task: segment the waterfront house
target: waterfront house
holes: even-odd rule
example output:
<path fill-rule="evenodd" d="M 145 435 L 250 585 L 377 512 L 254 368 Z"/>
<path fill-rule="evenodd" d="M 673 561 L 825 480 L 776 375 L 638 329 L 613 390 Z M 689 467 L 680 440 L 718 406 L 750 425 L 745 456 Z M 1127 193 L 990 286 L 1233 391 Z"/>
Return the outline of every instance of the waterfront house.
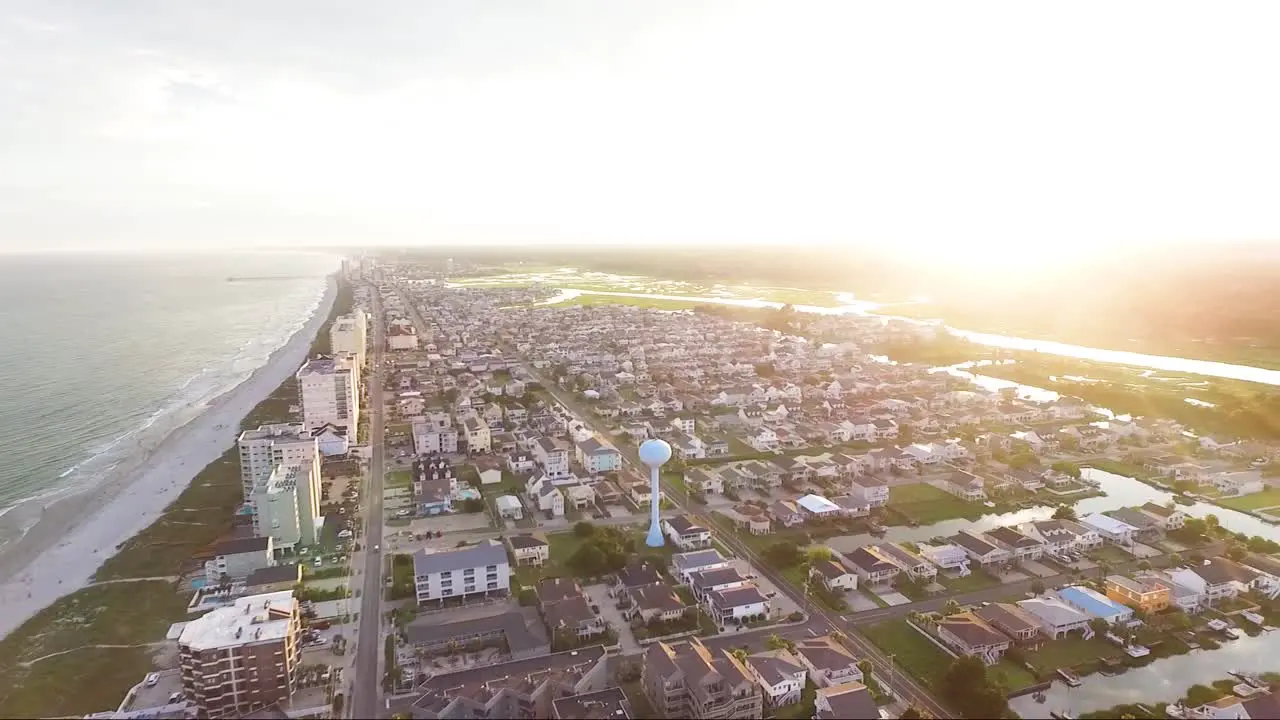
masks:
<path fill-rule="evenodd" d="M 981 659 L 987 665 L 995 665 L 1012 644 L 1011 639 L 989 625 L 976 614 L 969 612 L 961 612 L 942 619 L 937 624 L 938 635 L 941 640 L 961 654 Z"/>
<path fill-rule="evenodd" d="M 1112 600 L 1147 613 L 1157 612 L 1169 607 L 1171 600 L 1171 593 L 1169 588 L 1142 578 L 1131 579 L 1120 575 L 1111 575 L 1106 578 L 1105 583 L 1106 596 Z"/>
<path fill-rule="evenodd" d="M 855 572 L 866 584 L 874 586 L 882 586 L 888 584 L 899 574 L 900 570 L 896 565 L 871 552 L 870 548 L 874 546 L 856 548 L 853 552 L 846 555 L 847 562 L 853 567 Z"/>
<path fill-rule="evenodd" d="M 1038 597 L 1016 602 L 1017 606 L 1037 619 L 1044 633 L 1048 638 L 1056 639 L 1076 630 L 1082 631 L 1086 639 L 1092 637 L 1093 633 L 1089 626 L 1090 616 L 1058 599 L 1050 597 Z"/>
<path fill-rule="evenodd" d="M 987 496 L 983 479 L 971 473 L 960 471 L 951 473 L 946 479 L 938 481 L 937 485 L 942 489 L 962 499 L 974 502 L 985 500 Z"/>
<path fill-rule="evenodd" d="M 1138 509 L 1154 518 L 1155 518 L 1165 532 L 1179 529 L 1184 527 L 1188 515 L 1172 503 L 1168 506 L 1147 502 Z"/>
<path fill-rule="evenodd" d="M 1014 562 L 1020 562 L 1026 560 L 1039 560 L 1044 552 L 1044 544 L 1037 539 L 1022 533 L 1012 527 L 1000 526 L 987 531 L 984 535 L 986 539 L 1009 551 Z"/>
<path fill-rule="evenodd" d="M 949 538 L 949 542 L 962 548 L 970 558 L 984 567 L 990 567 L 1008 564 L 1012 559 L 1012 553 L 976 533 L 965 530 Z"/>
<path fill-rule="evenodd" d="M 1093 513 L 1082 518 L 1078 522 L 1085 527 L 1096 532 L 1108 542 L 1124 547 L 1131 547 L 1134 542 L 1134 537 L 1139 529 L 1122 521 L 1100 513 Z"/>
<path fill-rule="evenodd" d="M 868 547 L 870 551 L 878 557 L 896 566 L 912 580 L 928 583 L 933 581 L 937 573 L 937 567 L 899 544 L 893 543 L 886 543 Z"/>
<path fill-rule="evenodd" d="M 1085 613 L 1094 618 L 1099 618 L 1113 625 L 1127 622 L 1133 618 L 1134 609 L 1119 602 L 1112 600 L 1092 589 L 1084 586 L 1069 586 L 1060 589 L 1057 593 L 1058 599 L 1070 606 Z"/>
<path fill-rule="evenodd" d="M 890 490 L 884 481 L 872 475 L 856 475 L 849 478 L 850 495 L 859 500 L 861 504 L 873 508 L 883 507 L 887 504 Z"/>
<path fill-rule="evenodd" d="M 1040 636 L 1041 627 L 1038 619 L 1015 604 L 995 602 L 985 604 L 974 612 L 992 627 L 1000 631 L 1018 643 L 1024 645 L 1036 643 Z"/>
<path fill-rule="evenodd" d="M 948 543 L 937 545 L 924 545 L 920 547 L 921 555 L 932 564 L 945 571 L 953 572 L 962 577 L 970 574 L 969 563 L 969 556 L 964 549 L 956 545 Z"/>

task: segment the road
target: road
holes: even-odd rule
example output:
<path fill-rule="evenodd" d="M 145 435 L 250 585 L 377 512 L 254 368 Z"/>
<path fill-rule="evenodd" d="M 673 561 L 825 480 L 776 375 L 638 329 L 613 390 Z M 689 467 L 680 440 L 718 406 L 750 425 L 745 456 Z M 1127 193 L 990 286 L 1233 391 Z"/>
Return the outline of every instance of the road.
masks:
<path fill-rule="evenodd" d="M 383 652 L 381 634 L 381 609 L 383 570 L 381 547 L 383 526 L 383 478 L 385 455 L 383 440 L 385 427 L 383 387 L 384 324 L 379 292 L 376 286 L 371 286 L 373 328 L 370 353 L 370 370 L 364 384 L 368 388 L 371 455 L 368 486 L 365 493 L 364 567 L 356 645 L 356 659 L 350 710 L 353 718 L 374 718 L 380 715 L 381 676 L 379 664 Z"/>
<path fill-rule="evenodd" d="M 707 527 L 715 529 L 719 540 L 740 556 L 750 561 L 762 575 L 809 613 L 810 622 L 798 629 L 792 629 L 785 634 L 807 633 L 811 629 L 818 633 L 826 632 L 828 627 L 841 630 L 854 651 L 872 663 L 876 677 L 893 691 L 897 698 L 929 713 L 935 717 L 949 717 L 953 715 L 910 677 L 897 671 L 891 658 L 887 657 L 874 645 L 858 634 L 853 623 L 841 616 L 830 613 L 813 603 L 738 538 L 736 534 L 710 513 L 702 514 L 682 491 L 663 480 L 663 490 L 674 504 Z M 610 437 L 610 428 L 602 424 L 590 410 L 565 393 L 551 380 L 529 367 L 550 394 L 606 438 Z M 647 477 L 647 469 L 639 460 L 636 448 L 626 445 L 618 448 L 625 462 Z M 734 639 L 720 642 L 736 644 Z"/>

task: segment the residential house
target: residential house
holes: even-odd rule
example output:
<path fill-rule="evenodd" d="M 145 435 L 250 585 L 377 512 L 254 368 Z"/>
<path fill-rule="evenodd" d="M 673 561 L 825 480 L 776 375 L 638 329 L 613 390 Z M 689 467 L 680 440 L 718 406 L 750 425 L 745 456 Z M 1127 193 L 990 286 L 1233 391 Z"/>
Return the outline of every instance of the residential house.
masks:
<path fill-rule="evenodd" d="M 1147 502 L 1140 509 L 1157 520 L 1165 532 L 1184 528 L 1188 515 L 1175 505 L 1168 506 Z"/>
<path fill-rule="evenodd" d="M 850 495 L 858 500 L 860 504 L 873 508 L 883 507 L 887 504 L 889 496 L 889 487 L 884 481 L 872 475 L 855 475 L 849 479 L 850 489 Z"/>
<path fill-rule="evenodd" d="M 623 567 L 615 576 L 615 586 L 618 592 L 628 589 L 661 583 L 665 582 L 660 568 L 647 560 L 635 560 Z"/>
<path fill-rule="evenodd" d="M 1040 620 L 1017 605 L 1009 603 L 994 602 L 985 604 L 974 612 L 990 626 L 998 630 L 1017 642 L 1024 645 L 1034 643 L 1039 639 L 1041 628 Z"/>
<path fill-rule="evenodd" d="M 937 567 L 917 554 L 896 543 L 885 543 L 868 547 L 869 551 L 887 562 L 895 565 L 910 579 L 917 582 L 930 583 L 937 577 Z"/>
<path fill-rule="evenodd" d="M 1105 512 L 1103 514 L 1127 524 L 1136 529 L 1132 535 L 1134 541 L 1149 542 L 1158 541 L 1164 534 L 1162 521 L 1139 509 L 1133 508 L 1118 508 L 1118 509 Z"/>
<path fill-rule="evenodd" d="M 544 533 L 527 533 L 510 535 L 505 538 L 516 566 L 527 566 L 542 567 L 549 559 L 549 544 Z"/>
<path fill-rule="evenodd" d="M 1057 591 L 1057 596 L 1060 601 L 1087 614 L 1093 618 L 1100 618 L 1111 624 L 1117 624 L 1126 623 L 1133 618 L 1134 610 L 1120 602 L 1112 600 L 1091 588 L 1083 586 L 1068 586 Z"/>
<path fill-rule="evenodd" d="M 631 605 L 623 613 L 628 620 L 638 618 L 646 624 L 657 622 L 669 622 L 677 620 L 684 616 L 690 609 L 674 590 L 666 584 L 651 584 L 628 589 L 625 593 Z"/>
<path fill-rule="evenodd" d="M 799 639 L 796 643 L 794 654 L 800 662 L 808 671 L 808 676 L 820 688 L 833 686 L 848 682 L 863 682 L 863 674 L 857 663 L 857 658 L 831 635 L 823 635 L 815 637 Z"/>
<path fill-rule="evenodd" d="M 806 684 L 807 670 L 787 649 L 778 649 L 752 654 L 747 657 L 746 665 L 758 682 L 763 692 L 766 705 L 770 707 L 783 707 L 800 701 L 801 693 Z"/>
<path fill-rule="evenodd" d="M 494 504 L 498 512 L 500 518 L 515 520 L 521 520 L 523 517 L 523 505 L 517 497 L 513 495 L 502 495 L 495 499 Z"/>
<path fill-rule="evenodd" d="M 1081 630 L 1086 638 L 1092 637 L 1093 633 L 1089 626 L 1091 616 L 1055 598 L 1047 597 L 1039 597 L 1016 602 L 1017 606 L 1037 619 L 1045 635 L 1051 639 L 1057 639 L 1071 632 Z"/>
<path fill-rule="evenodd" d="M 604 633 L 609 629 L 606 621 L 592 609 L 588 600 L 578 584 L 572 578 L 545 578 L 538 583 L 537 589 L 539 608 L 548 627 L 554 635 L 563 634 L 575 639 L 594 637 Z"/>
<path fill-rule="evenodd" d="M 747 579 L 742 577 L 736 568 L 730 567 L 723 567 L 712 569 L 690 572 L 688 585 L 693 596 L 700 603 L 704 602 L 708 594 L 743 587 L 749 584 Z"/>
<path fill-rule="evenodd" d="M 986 623 L 981 617 L 971 612 L 962 612 L 944 618 L 938 621 L 937 630 L 939 637 L 948 645 L 963 655 L 980 658 L 986 665 L 995 665 L 1012 644 L 1012 640 Z"/>
<path fill-rule="evenodd" d="M 707 594 L 704 605 L 712 619 L 719 625 L 740 624 L 753 620 L 765 620 L 770 612 L 769 602 L 754 585 L 747 585 L 742 587 L 720 591 L 713 591 Z"/>
<path fill-rule="evenodd" d="M 857 575 L 851 572 L 840 563 L 829 559 L 812 562 L 810 569 L 810 577 L 819 579 L 827 590 L 838 593 L 855 590 L 857 586 Z"/>
<path fill-rule="evenodd" d="M 799 507 L 795 501 L 787 500 L 777 500 L 769 505 L 769 512 L 773 519 L 784 527 L 795 527 L 801 525 L 805 522 L 806 516 L 805 512 Z"/>
<path fill-rule="evenodd" d="M 846 560 L 866 585 L 882 587 L 892 582 L 902 570 L 896 565 L 887 561 L 877 554 L 871 552 L 871 548 L 876 546 L 858 547 L 846 556 Z"/>
<path fill-rule="evenodd" d="M 692 718 L 696 720 L 727 720 L 731 718 L 763 717 L 763 694 L 752 672 L 727 649 L 711 650 L 695 638 L 677 643 L 655 643 L 646 648 L 642 670 L 642 684 L 651 706 L 665 717 Z"/>
<path fill-rule="evenodd" d="M 538 465 L 542 467 L 544 473 L 553 479 L 565 478 L 571 475 L 568 450 L 560 446 L 552 437 L 540 436 L 531 445 L 531 451 Z"/>
<path fill-rule="evenodd" d="M 695 572 L 729 567 L 729 563 L 715 548 L 697 551 L 673 554 L 672 559 L 672 574 L 680 584 L 686 584 L 690 583 L 690 575 Z"/>
<path fill-rule="evenodd" d="M 1141 577 L 1132 579 L 1117 574 L 1106 577 L 1105 584 L 1106 597 L 1111 600 L 1148 613 L 1160 612 L 1170 606 L 1172 596 L 1170 589 L 1153 581 Z"/>
<path fill-rule="evenodd" d="M 815 696 L 815 720 L 880 720 L 884 717 L 867 687 L 860 682 L 848 682 L 842 684 L 819 688 Z"/>
<path fill-rule="evenodd" d="M 469 417 L 463 423 L 467 441 L 468 452 L 472 454 L 489 452 L 491 443 L 490 426 L 476 417 Z"/>
<path fill-rule="evenodd" d="M 1079 524 L 1098 533 L 1106 541 L 1124 547 L 1132 547 L 1135 535 L 1139 530 L 1133 526 L 1110 516 L 1099 513 L 1092 513 L 1078 520 Z"/>
<path fill-rule="evenodd" d="M 702 492 L 708 494 L 719 494 L 723 492 L 723 480 L 718 473 L 708 472 L 697 468 L 686 470 L 684 480 L 690 491 Z"/>
<path fill-rule="evenodd" d="M 999 546 L 1009 551 L 1014 562 L 1021 562 L 1027 560 L 1039 560 L 1043 554 L 1044 545 L 1041 541 L 1018 531 L 1012 527 L 1000 526 L 987 531 L 984 535 L 988 541 L 994 541 Z"/>
<path fill-rule="evenodd" d="M 921 555 L 932 564 L 943 570 L 955 573 L 961 577 L 970 574 L 968 553 L 962 547 L 949 543 L 936 545 L 924 545 L 920 546 Z"/>
<path fill-rule="evenodd" d="M 683 551 L 688 551 L 710 547 L 712 541 L 710 530 L 693 522 L 687 515 L 682 514 L 662 521 L 662 528 L 667 537 L 679 548 Z"/>
<path fill-rule="evenodd" d="M 618 470 L 622 464 L 622 457 L 617 449 L 604 444 L 592 437 L 577 443 L 576 448 L 577 460 L 589 474 L 595 475 Z"/>
<path fill-rule="evenodd" d="M 1004 565 L 1012 561 L 1013 557 L 1012 553 L 995 543 L 986 539 L 983 535 L 969 531 L 963 531 L 949 538 L 949 542 L 962 548 L 971 559 L 985 568 Z"/>
<path fill-rule="evenodd" d="M 962 499 L 973 502 L 985 500 L 987 495 L 983 478 L 964 471 L 956 471 L 936 483 L 938 487 Z"/>

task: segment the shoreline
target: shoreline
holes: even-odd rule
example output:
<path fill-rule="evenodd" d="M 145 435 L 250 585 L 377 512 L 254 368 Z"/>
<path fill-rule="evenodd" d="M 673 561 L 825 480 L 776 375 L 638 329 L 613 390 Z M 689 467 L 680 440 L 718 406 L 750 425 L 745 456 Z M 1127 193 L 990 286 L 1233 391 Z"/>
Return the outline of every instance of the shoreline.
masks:
<path fill-rule="evenodd" d="M 125 542 L 152 524 L 192 481 L 197 474 L 233 446 L 240 431 L 240 423 L 253 408 L 290 377 L 308 356 L 312 343 L 329 316 L 337 296 L 337 273 L 327 275 L 325 293 L 305 324 L 246 379 L 217 398 L 203 412 L 173 431 L 159 445 L 117 470 L 117 476 L 95 487 L 60 499 L 42 509 L 37 523 L 0 555 L 0 604 L 6 609 L 0 618 L 0 639 L 7 635 L 41 610 L 66 595 L 86 587 L 105 560 L 114 555 Z"/>

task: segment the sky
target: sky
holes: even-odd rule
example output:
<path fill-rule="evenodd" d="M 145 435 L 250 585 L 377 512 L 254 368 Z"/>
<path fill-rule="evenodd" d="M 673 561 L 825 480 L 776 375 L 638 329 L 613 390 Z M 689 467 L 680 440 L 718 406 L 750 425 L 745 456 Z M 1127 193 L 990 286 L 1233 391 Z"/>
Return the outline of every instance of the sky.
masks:
<path fill-rule="evenodd" d="M 891 247 L 924 258 L 1007 255 L 1044 262 L 1063 251 L 1100 252 L 1111 247 L 1280 240 L 1280 43 L 1274 42 L 1280 4 L 1264 2 L 698 2 L 691 0 L 484 1 L 168 0 L 0 0 L 0 251 L 417 244 L 758 244 Z"/>

